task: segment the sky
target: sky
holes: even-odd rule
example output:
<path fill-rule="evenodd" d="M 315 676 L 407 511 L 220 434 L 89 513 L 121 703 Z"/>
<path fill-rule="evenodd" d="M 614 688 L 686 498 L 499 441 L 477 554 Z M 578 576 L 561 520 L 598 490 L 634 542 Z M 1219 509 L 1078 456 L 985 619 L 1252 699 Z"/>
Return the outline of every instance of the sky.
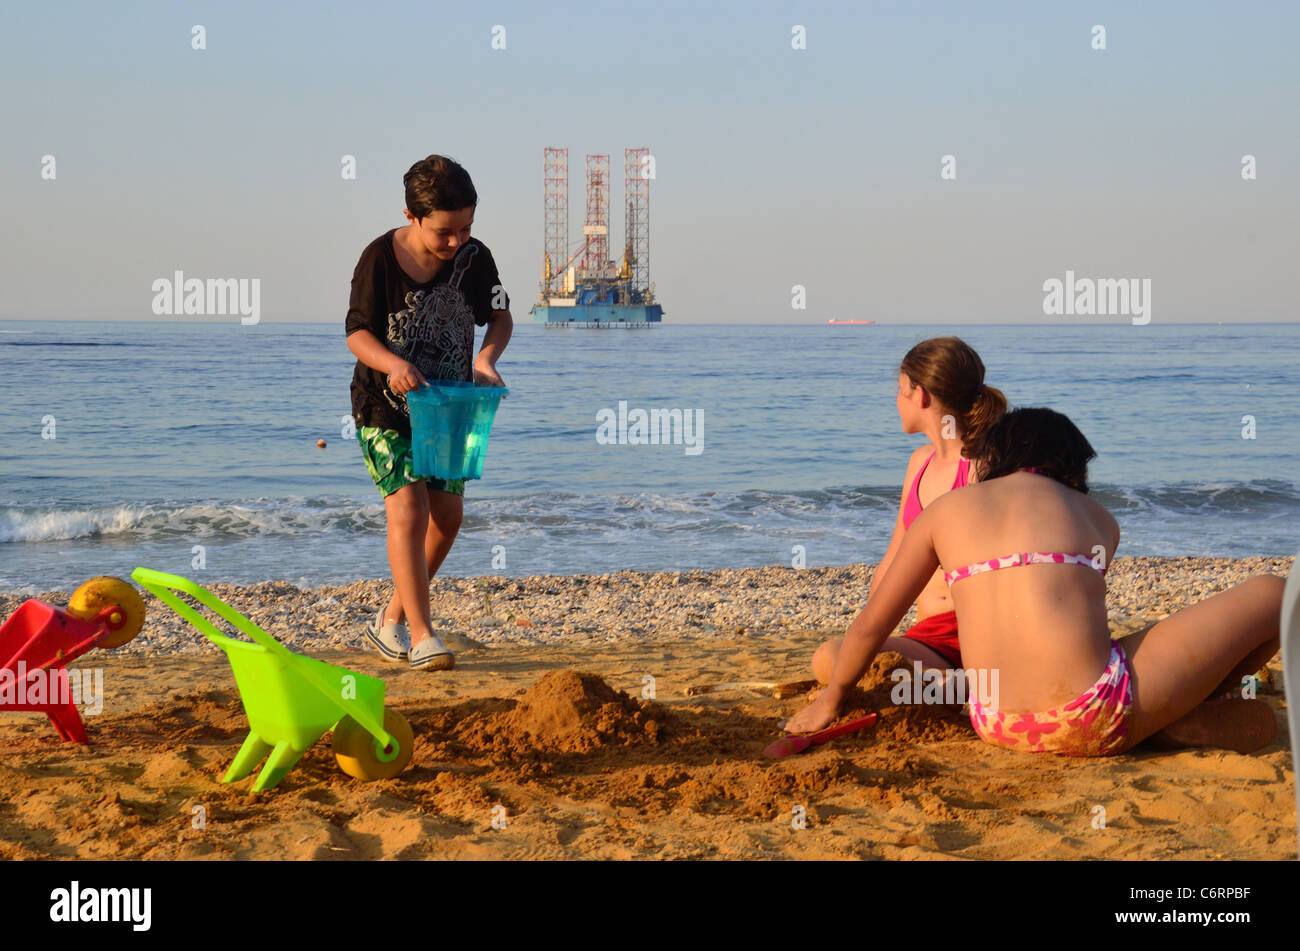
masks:
<path fill-rule="evenodd" d="M 622 149 L 645 145 L 656 158 L 650 205 L 650 275 L 669 321 L 684 323 L 824 323 L 829 317 L 905 324 L 1046 322 L 1044 281 L 1077 277 L 1150 280 L 1152 321 L 1295 321 L 1300 179 L 1300 68 L 1295 67 L 1300 4 L 1281 2 L 706 3 L 662 0 L 625 3 L 74 3 L 22 5 L 0 33 L 1 320 L 150 319 L 154 280 L 173 276 L 259 280 L 261 321 L 343 321 L 352 271 L 365 245 L 403 222 L 402 175 L 415 160 L 440 152 L 466 165 L 481 196 L 473 233 L 492 249 L 519 321 L 537 297 L 543 242 L 542 149 L 569 148 L 571 240 L 580 238 L 585 153 L 612 155 L 613 250 L 622 247 Z M 355 181 L 340 174 L 347 155 L 356 157 Z M 1255 178 L 1242 178 L 1244 155 L 1254 156 Z M 956 178 L 940 176 L 946 155 L 955 161 Z M 194 49 L 194 26 L 203 26 L 205 49 Z"/>

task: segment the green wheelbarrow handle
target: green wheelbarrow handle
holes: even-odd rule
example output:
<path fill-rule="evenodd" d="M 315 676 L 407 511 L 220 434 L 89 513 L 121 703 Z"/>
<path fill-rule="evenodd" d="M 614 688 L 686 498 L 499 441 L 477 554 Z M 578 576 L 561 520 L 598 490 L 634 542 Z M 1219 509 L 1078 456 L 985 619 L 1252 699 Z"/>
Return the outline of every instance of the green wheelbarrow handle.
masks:
<path fill-rule="evenodd" d="M 338 693 L 338 685 L 322 679 L 317 670 L 239 612 L 197 584 L 181 576 L 137 567 L 131 577 L 220 647 L 244 651 L 258 647 L 276 654 L 293 667 L 294 671 L 327 697 L 334 698 Z M 361 704 L 340 699 L 339 705 L 377 740 L 376 755 L 382 763 L 390 761 L 398 755 L 396 739 L 384 730 L 382 718 L 377 719 Z M 254 645 L 228 637 L 172 592 L 179 591 L 195 599 L 251 638 Z"/>

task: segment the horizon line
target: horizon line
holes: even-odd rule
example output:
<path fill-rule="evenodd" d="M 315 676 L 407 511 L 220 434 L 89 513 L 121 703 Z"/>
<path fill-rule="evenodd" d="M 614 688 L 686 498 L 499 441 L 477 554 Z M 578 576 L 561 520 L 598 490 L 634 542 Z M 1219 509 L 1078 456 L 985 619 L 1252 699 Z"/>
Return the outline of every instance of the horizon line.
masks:
<path fill-rule="evenodd" d="M 909 327 L 962 325 L 979 326 L 1130 326 L 1130 318 L 1116 315 L 1079 319 L 1068 321 L 1047 319 L 1014 321 L 940 320 L 894 322 L 877 320 L 869 324 L 830 324 L 826 322 L 749 321 L 662 321 L 658 326 L 777 326 L 800 327 L 861 326 Z M 343 324 L 344 320 L 264 319 L 255 324 L 243 325 L 235 315 L 214 319 L 198 315 L 186 315 L 142 318 L 45 317 L 0 317 L 0 322 L 12 323 L 138 323 L 143 324 L 182 323 L 210 325 L 257 326 L 262 324 L 331 326 Z M 1299 317 L 1242 321 L 1206 319 L 1202 320 L 1151 321 L 1143 326 L 1163 325 L 1168 326 L 1220 326 L 1226 324 L 1237 326 L 1300 324 Z M 514 317 L 515 326 L 545 327 L 546 323 Z"/>

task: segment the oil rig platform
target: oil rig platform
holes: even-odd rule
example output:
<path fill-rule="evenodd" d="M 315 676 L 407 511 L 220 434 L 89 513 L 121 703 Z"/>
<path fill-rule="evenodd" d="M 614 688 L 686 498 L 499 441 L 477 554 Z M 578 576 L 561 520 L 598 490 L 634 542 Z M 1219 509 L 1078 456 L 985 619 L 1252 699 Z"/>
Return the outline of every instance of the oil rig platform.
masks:
<path fill-rule="evenodd" d="M 586 212 L 582 241 L 574 250 L 569 240 L 568 209 L 568 149 L 548 148 L 544 149 L 545 225 L 543 272 L 539 296 L 531 311 L 534 320 L 549 327 L 648 328 L 662 321 L 664 310 L 654 297 L 654 286 L 649 280 L 649 186 L 653 173 L 653 158 L 646 147 L 625 149 L 625 243 L 621 266 L 609 257 L 609 155 L 586 155 Z"/>

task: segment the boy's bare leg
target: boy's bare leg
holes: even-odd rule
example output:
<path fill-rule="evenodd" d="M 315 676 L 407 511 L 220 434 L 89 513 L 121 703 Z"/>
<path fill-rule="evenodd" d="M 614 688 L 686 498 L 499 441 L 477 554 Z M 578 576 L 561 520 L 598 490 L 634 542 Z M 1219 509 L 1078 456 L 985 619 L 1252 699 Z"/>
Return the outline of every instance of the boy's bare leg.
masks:
<path fill-rule="evenodd" d="M 428 495 L 424 481 L 407 485 L 385 497 L 387 524 L 387 550 L 396 593 L 385 610 L 384 624 L 401 620 L 402 605 L 410 604 L 413 608 L 410 624 L 413 644 L 428 637 L 430 633 L 427 562 L 423 542 L 430 516 Z"/>
<path fill-rule="evenodd" d="M 450 551 L 463 521 L 463 496 L 434 489 L 422 482 L 415 484 L 427 487 L 427 516 L 425 520 L 424 551 L 427 579 L 421 600 L 424 608 L 424 628 L 409 624 L 413 647 L 428 636 L 431 631 L 429 611 L 428 584 L 436 574 Z M 401 590 L 398 586 L 385 611 L 385 623 L 397 623 L 406 619 L 405 602 Z M 392 557 L 390 544 L 390 562 Z"/>
<path fill-rule="evenodd" d="M 425 540 L 426 559 L 430 581 L 434 578 L 452 547 L 463 521 L 463 497 L 456 494 L 429 488 L 430 518 Z"/>

